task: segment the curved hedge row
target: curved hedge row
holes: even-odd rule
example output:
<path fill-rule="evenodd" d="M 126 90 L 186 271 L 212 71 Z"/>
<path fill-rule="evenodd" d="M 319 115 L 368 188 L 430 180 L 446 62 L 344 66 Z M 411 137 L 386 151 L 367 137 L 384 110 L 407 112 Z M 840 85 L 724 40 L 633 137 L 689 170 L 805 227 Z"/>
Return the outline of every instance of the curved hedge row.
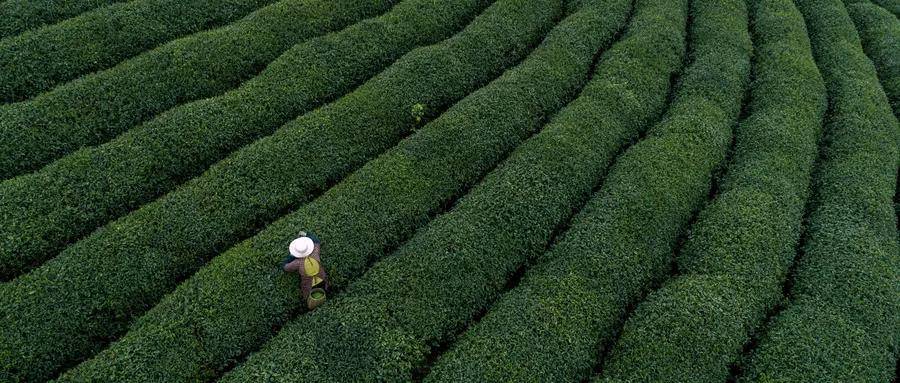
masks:
<path fill-rule="evenodd" d="M 88 0 L 70 1 L 42 0 L 8 0 L 0 2 L 0 39 L 17 34 L 78 15 L 84 12 L 124 0 Z"/>
<path fill-rule="evenodd" d="M 275 131 L 279 126 L 300 114 L 348 92 L 415 46 L 434 43 L 459 30 L 489 4 L 488 0 L 466 0 L 456 5 L 410 0 L 397 6 L 390 12 L 378 18 L 367 20 L 341 31 L 299 44 L 271 63 L 261 74 L 235 90 L 218 97 L 202 100 L 177 107 L 103 145 L 84 149 L 63 158 L 35 173 L 19 177 L 0 184 L 0 207 L 5 225 L 0 230 L 0 251 L 0 279 L 7 280 L 42 263 L 59 252 L 65 245 L 81 238 L 95 229 L 170 190 L 240 147 Z"/>
<path fill-rule="evenodd" d="M 831 106 L 822 158 L 813 181 L 814 190 L 803 255 L 799 259 L 793 280 L 790 304 L 776 318 L 752 355 L 741 381 L 766 381 L 774 379 L 796 382 L 845 381 L 888 381 L 893 374 L 900 340 L 900 256 L 893 202 L 898 166 L 898 143 L 900 128 L 878 83 L 875 70 L 864 54 L 854 26 L 840 0 L 796 0 L 809 29 L 814 54 L 825 79 Z"/>
<path fill-rule="evenodd" d="M 848 6 L 854 4 L 864 4 L 870 1 L 876 5 L 890 12 L 896 17 L 900 17 L 900 0 L 845 0 L 845 3 L 848 3 Z"/>
<path fill-rule="evenodd" d="M 0 103 L 25 100 L 64 82 L 85 74 L 110 67 L 124 59 L 130 57 L 174 38 L 226 23 L 237 19 L 275 0 L 133 0 L 100 8 L 70 19 L 16 36 L 0 40 L 0 68 L 4 68 L 0 80 Z"/>
<path fill-rule="evenodd" d="M 662 122 L 651 129 L 648 136 L 629 149 L 613 166 L 602 188 L 573 220 L 571 226 L 553 249 L 539 257 L 540 263 L 527 271 L 520 284 L 508 293 L 437 362 L 426 381 L 506 381 L 508 377 L 516 381 L 578 381 L 588 377 L 597 361 L 601 347 L 612 338 L 628 304 L 635 301 L 653 280 L 664 276 L 679 234 L 707 195 L 714 169 L 724 161 L 731 139 L 731 126 L 737 117 L 749 71 L 750 44 L 744 0 L 693 0 L 691 4 L 691 63 L 684 72 L 677 88 L 673 105 Z"/>
<path fill-rule="evenodd" d="M 368 264 L 392 250 L 492 167 L 539 126 L 548 116 L 563 105 L 585 82 L 597 50 L 607 46 L 627 17 L 630 0 L 592 0 L 580 11 L 564 20 L 523 63 L 469 96 L 385 154 L 372 161 L 320 197 L 212 261 L 132 325 L 127 334 L 96 357 L 64 375 L 59 381 L 90 381 L 103 378 L 119 381 L 203 381 L 229 366 L 230 362 L 260 345 L 300 309 L 295 277 L 274 269 L 285 253 L 285 246 L 301 228 L 313 229 L 325 242 L 325 258 L 332 289 L 340 289 L 363 272 Z"/>
<path fill-rule="evenodd" d="M 181 103 L 215 95 L 231 88 L 255 74 L 293 45 L 305 39 L 343 28 L 362 19 L 386 11 L 399 0 L 333 0 L 283 0 L 259 10 L 228 26 L 178 39 L 126 61 L 110 69 L 89 75 L 56 88 L 29 101 L 0 106 L 0 179 L 5 179 L 34 170 L 79 148 L 103 143 L 155 115 Z"/>
<path fill-rule="evenodd" d="M 900 0 L 842 0 L 849 10 L 852 5 L 859 4 L 871 4 L 888 11 L 894 15 L 900 18 Z"/>
<path fill-rule="evenodd" d="M 849 13 L 852 18 L 860 36 L 864 51 L 874 63 L 882 86 L 889 99 L 895 116 L 900 115 L 900 60 L 897 53 L 900 52 L 900 21 L 897 17 L 878 6 L 868 3 L 857 3 L 848 6 Z"/>
<path fill-rule="evenodd" d="M 900 17 L 900 0 L 870 0 L 874 3 L 883 8 L 887 10 L 897 17 Z"/>
<path fill-rule="evenodd" d="M 605 375 L 624 381 L 726 382 L 753 332 L 764 324 L 767 314 L 782 300 L 782 285 L 796 254 L 813 165 L 818 153 L 817 143 L 827 103 L 824 83 L 813 59 L 803 19 L 791 0 L 753 0 L 754 76 L 749 115 L 736 130 L 734 155 L 715 200 L 702 211 L 677 259 L 680 276 L 653 293 L 637 307 L 625 324 L 618 341 L 611 351 Z"/>
<path fill-rule="evenodd" d="M 74 245 L 41 267 L 0 287 L 0 367 L 0 374 L 16 372 L 23 377 L 45 377 L 67 363 L 87 355 L 124 332 L 130 318 L 142 313 L 212 257 L 252 233 L 256 228 L 302 202 L 387 149 L 416 127 L 415 104 L 427 105 L 426 117 L 443 109 L 497 75 L 504 68 L 526 54 L 531 45 L 537 43 L 561 13 L 562 0 L 504 0 L 487 9 L 462 32 L 436 45 L 416 49 L 355 91 L 332 103 L 283 126 L 278 132 L 244 148 L 175 191 L 114 222 Z M 300 152 L 295 148 L 317 148 Z"/>
<path fill-rule="evenodd" d="M 504 163 L 458 202 L 450 212 L 437 217 L 392 255 L 376 263 L 340 297 L 286 325 L 264 348 L 223 378 L 223 382 L 268 381 L 392 381 L 409 380 L 414 370 L 422 367 L 430 348 L 445 342 L 499 295 L 517 269 L 545 248 L 553 234 L 588 195 L 619 147 L 623 146 L 663 111 L 670 78 L 678 69 L 684 51 L 685 1 L 637 0 L 634 17 L 625 38 L 604 55 L 592 80 L 577 99 L 556 116 L 541 132 L 518 147 Z M 297 349 L 317 351 L 297 353 Z"/>

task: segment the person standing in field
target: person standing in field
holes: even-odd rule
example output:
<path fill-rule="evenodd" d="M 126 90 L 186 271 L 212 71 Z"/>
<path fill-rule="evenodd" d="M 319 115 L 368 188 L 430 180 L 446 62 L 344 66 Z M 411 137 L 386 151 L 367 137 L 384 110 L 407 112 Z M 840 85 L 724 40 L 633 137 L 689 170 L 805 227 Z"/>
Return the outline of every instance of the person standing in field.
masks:
<path fill-rule="evenodd" d="M 291 242 L 289 246 L 289 254 L 282 263 L 282 269 L 286 272 L 300 274 L 300 283 L 301 297 L 306 303 L 308 309 L 312 310 L 324 303 L 328 287 L 327 276 L 321 262 L 321 241 L 313 234 L 308 234 L 300 231 L 300 236 Z"/>

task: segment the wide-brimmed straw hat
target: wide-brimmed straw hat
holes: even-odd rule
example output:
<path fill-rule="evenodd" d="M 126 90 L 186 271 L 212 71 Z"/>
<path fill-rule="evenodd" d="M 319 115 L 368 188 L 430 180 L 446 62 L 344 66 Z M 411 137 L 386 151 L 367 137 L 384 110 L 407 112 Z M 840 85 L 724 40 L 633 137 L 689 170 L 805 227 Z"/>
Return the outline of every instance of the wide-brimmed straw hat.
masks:
<path fill-rule="evenodd" d="M 312 254 L 314 250 L 315 244 L 312 238 L 304 236 L 305 237 L 300 237 L 292 241 L 289 246 L 289 251 L 291 255 L 296 258 L 303 258 L 308 256 Z"/>

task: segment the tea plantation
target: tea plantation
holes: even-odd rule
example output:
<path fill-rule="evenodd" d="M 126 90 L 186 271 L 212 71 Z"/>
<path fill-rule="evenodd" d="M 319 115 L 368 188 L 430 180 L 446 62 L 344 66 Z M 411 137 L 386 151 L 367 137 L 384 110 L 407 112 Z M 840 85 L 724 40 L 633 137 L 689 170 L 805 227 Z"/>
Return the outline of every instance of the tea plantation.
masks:
<path fill-rule="evenodd" d="M 0 0 L 0 382 L 798 382 L 897 382 L 900 374 L 900 182 L 900 0 Z M 290 245 L 303 232 L 313 232 L 328 282 L 327 301 L 312 310 L 301 292 L 301 276 L 281 269 Z"/>

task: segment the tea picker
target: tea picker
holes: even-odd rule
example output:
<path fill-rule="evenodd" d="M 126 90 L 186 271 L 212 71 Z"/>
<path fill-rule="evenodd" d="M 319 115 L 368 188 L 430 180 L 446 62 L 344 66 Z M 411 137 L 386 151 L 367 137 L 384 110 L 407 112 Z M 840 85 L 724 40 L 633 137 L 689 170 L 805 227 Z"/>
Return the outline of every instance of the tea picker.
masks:
<path fill-rule="evenodd" d="M 300 232 L 299 237 L 293 240 L 289 246 L 289 254 L 282 263 L 282 269 L 286 272 L 299 274 L 300 280 L 301 296 L 310 310 L 314 309 L 325 301 L 328 285 L 327 276 L 321 262 L 321 242 L 315 235 L 310 233 Z"/>

